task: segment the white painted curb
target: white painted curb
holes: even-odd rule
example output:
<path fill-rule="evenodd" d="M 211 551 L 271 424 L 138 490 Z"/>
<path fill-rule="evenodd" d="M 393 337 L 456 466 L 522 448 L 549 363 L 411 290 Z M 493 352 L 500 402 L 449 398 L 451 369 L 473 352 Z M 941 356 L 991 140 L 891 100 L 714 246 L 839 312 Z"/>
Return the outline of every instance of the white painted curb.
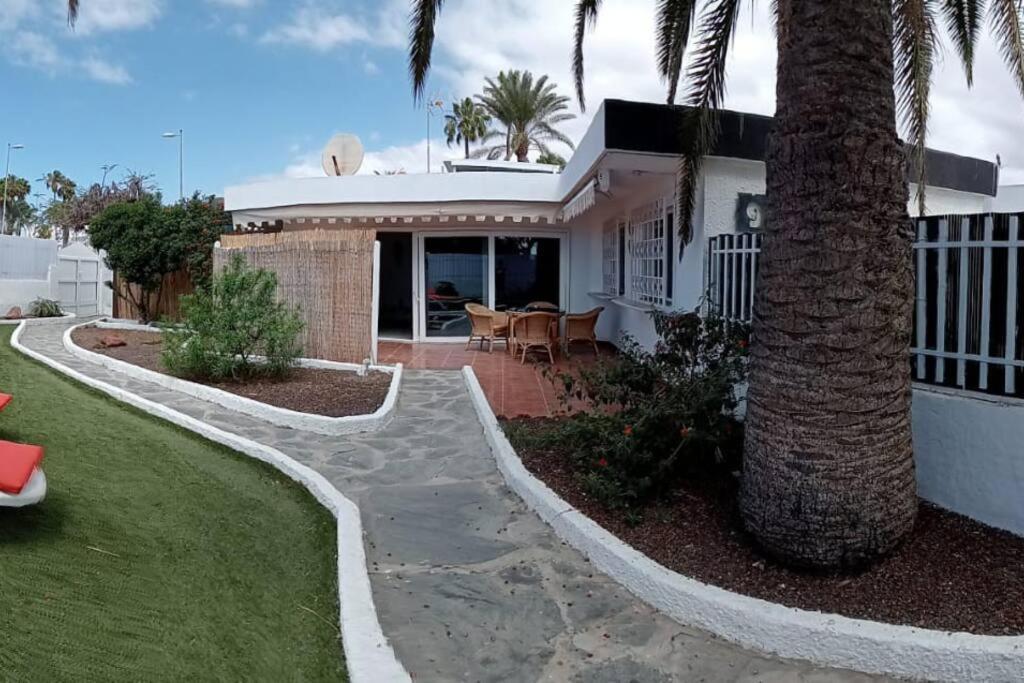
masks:
<path fill-rule="evenodd" d="M 71 336 L 74 329 L 93 324 L 88 322 L 70 327 L 63 334 L 63 345 L 68 352 L 83 360 L 101 365 L 113 371 L 217 404 L 230 410 L 245 414 L 279 426 L 327 435 L 341 435 L 382 430 L 391 420 L 396 408 L 403 370 L 402 365 L 388 366 L 370 366 L 375 370 L 392 374 L 389 390 L 381 406 L 373 414 L 333 417 L 304 413 L 274 406 L 212 387 L 192 382 L 148 369 L 82 348 L 73 342 Z M 299 366 L 348 371 L 361 370 L 361 365 L 312 359 L 300 359 Z"/>
<path fill-rule="evenodd" d="M 337 520 L 338 576 L 340 626 L 348 672 L 353 683 L 411 683 L 411 677 L 397 659 L 380 626 L 374 605 L 363 543 L 363 534 L 359 509 L 319 473 L 273 448 L 223 430 L 160 404 L 83 374 L 21 344 L 19 340 L 25 325 L 19 325 L 10 339 L 12 346 L 21 353 L 72 378 L 134 407 L 271 465 L 305 487 Z"/>
<path fill-rule="evenodd" d="M 25 318 L 10 320 L 0 318 L 0 326 L 5 325 L 18 325 L 26 321 L 31 322 L 34 324 L 42 324 L 56 322 L 65 323 L 68 319 L 72 319 L 77 317 L 75 313 L 69 313 L 65 313 L 58 317 L 40 318 Z"/>
<path fill-rule="evenodd" d="M 636 595 L 681 624 L 701 628 L 742 646 L 788 658 L 808 660 L 821 665 L 888 675 L 946 681 L 1024 681 L 1024 636 L 989 636 L 946 632 L 880 623 L 791 608 L 710 586 L 667 569 L 626 544 L 570 505 L 526 469 L 497 422 L 472 368 L 462 368 L 466 384 L 499 469 L 509 485 L 565 541 L 587 556 L 593 564 Z"/>

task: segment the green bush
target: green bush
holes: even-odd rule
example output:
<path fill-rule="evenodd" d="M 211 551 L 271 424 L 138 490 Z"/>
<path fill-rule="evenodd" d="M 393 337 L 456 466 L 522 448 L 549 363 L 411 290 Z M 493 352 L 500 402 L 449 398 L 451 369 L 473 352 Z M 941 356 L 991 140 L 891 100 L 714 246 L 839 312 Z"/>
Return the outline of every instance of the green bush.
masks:
<path fill-rule="evenodd" d="M 28 316 L 40 318 L 53 317 L 59 317 L 64 314 L 58 302 L 54 300 L 42 298 L 37 298 L 29 305 Z"/>
<path fill-rule="evenodd" d="M 209 284 L 181 300 L 182 324 L 165 327 L 164 337 L 163 364 L 173 374 L 186 377 L 217 380 L 230 378 L 240 380 L 259 375 L 281 376 L 293 367 L 301 352 L 298 336 L 304 326 L 295 310 L 276 299 L 277 279 L 274 273 L 249 267 L 237 254 L 222 272 L 215 274 Z"/>
<path fill-rule="evenodd" d="M 565 403 L 584 404 L 584 411 L 558 424 L 546 438 L 562 452 L 568 443 L 575 470 L 589 493 L 612 508 L 639 507 L 676 486 L 684 476 L 701 476 L 713 470 L 732 471 L 740 468 L 743 442 L 742 425 L 734 415 L 739 402 L 737 389 L 746 379 L 748 328 L 698 313 L 659 313 L 652 314 L 659 339 L 652 351 L 645 350 L 630 337 L 624 337 L 616 358 L 572 373 L 559 373 Z"/>

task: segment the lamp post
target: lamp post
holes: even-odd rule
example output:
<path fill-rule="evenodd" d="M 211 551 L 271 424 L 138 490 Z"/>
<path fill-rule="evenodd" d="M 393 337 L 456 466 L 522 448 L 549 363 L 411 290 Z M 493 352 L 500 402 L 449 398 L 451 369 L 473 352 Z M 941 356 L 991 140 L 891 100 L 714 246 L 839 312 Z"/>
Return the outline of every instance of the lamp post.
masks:
<path fill-rule="evenodd" d="M 172 139 L 177 138 L 179 142 L 179 197 L 180 201 L 184 202 L 183 181 L 183 130 L 180 129 L 176 132 L 166 132 L 162 134 L 162 137 L 166 139 Z"/>
<path fill-rule="evenodd" d="M 6 218 L 8 189 L 8 183 L 10 175 L 10 167 L 11 151 L 24 149 L 24 145 L 20 144 L 13 144 L 8 141 L 7 146 L 6 163 L 4 181 L 2 217 L 0 220 L 0 234 L 6 234 Z"/>
<path fill-rule="evenodd" d="M 444 103 L 438 96 L 434 96 L 427 104 L 427 174 L 431 173 L 431 129 L 430 122 L 432 117 L 438 112 L 443 111 Z"/>

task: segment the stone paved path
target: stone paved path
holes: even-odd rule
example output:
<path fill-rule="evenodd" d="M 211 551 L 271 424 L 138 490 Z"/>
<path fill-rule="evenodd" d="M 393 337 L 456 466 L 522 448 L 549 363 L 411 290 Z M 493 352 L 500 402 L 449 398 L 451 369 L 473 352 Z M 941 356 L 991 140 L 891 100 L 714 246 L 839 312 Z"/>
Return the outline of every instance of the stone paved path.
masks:
<path fill-rule="evenodd" d="M 416 682 L 576 683 L 757 682 L 864 682 L 884 679 L 762 656 L 727 643 L 701 631 L 683 627 L 654 611 L 590 566 L 586 559 L 566 545 L 505 486 L 496 468 L 460 374 L 453 371 L 407 371 L 395 420 L 382 432 L 334 438 L 281 428 L 151 384 L 133 380 L 67 354 L 60 341 L 64 325 L 29 325 L 22 337 L 23 344 L 79 371 L 277 449 L 318 470 L 362 509 L 371 582 L 382 628 Z"/>

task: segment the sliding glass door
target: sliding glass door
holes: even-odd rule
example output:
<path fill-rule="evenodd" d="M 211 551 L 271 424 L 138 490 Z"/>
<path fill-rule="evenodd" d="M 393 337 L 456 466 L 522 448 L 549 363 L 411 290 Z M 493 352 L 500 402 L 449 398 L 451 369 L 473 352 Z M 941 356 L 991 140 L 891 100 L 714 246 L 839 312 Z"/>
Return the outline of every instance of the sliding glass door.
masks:
<path fill-rule="evenodd" d="M 470 325 L 465 309 L 467 303 L 489 304 L 489 252 L 488 237 L 423 237 L 424 273 L 425 332 L 427 337 L 469 337 Z"/>
<path fill-rule="evenodd" d="M 477 303 L 499 311 L 524 308 L 534 302 L 547 302 L 564 309 L 568 304 L 566 291 L 568 254 L 563 251 L 562 236 L 492 234 L 465 235 L 445 234 L 420 234 L 417 240 L 417 285 L 416 299 L 418 303 L 417 339 L 435 340 L 468 338 L 471 326 L 465 308 L 466 303 Z"/>
<path fill-rule="evenodd" d="M 522 309 L 532 303 L 543 302 L 559 306 L 561 297 L 561 266 L 560 239 L 543 237 L 496 237 L 494 241 L 495 289 L 494 306 L 495 310 Z"/>

